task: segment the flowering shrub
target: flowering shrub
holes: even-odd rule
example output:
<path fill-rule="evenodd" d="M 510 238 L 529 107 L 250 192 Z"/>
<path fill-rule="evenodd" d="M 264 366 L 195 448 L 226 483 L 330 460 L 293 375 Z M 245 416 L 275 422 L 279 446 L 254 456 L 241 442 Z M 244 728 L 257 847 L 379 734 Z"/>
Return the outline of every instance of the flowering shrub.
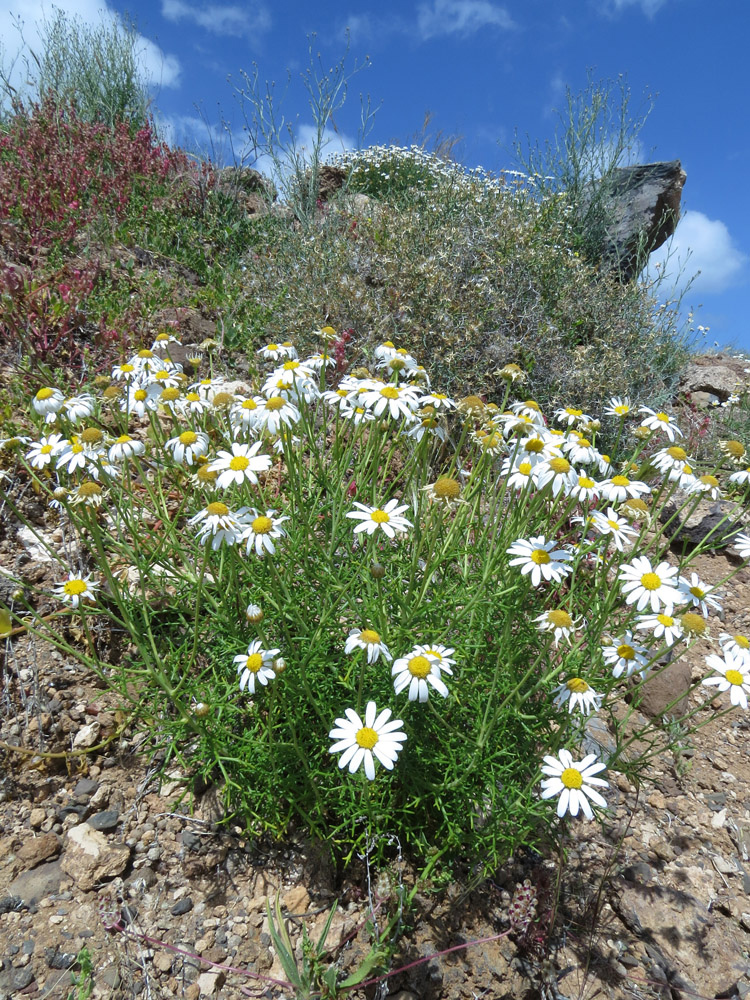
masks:
<path fill-rule="evenodd" d="M 677 496 L 687 512 L 714 486 L 689 468 L 672 415 L 613 398 L 603 419 L 612 423 L 616 448 L 609 457 L 595 446 L 600 422 L 573 404 L 559 408 L 550 427 L 536 401 L 514 397 L 525 376 L 516 365 L 503 370 L 507 393 L 500 407 L 474 396 L 457 401 L 430 386 L 429 375 L 407 351 L 385 342 L 375 352 L 375 373 L 356 367 L 338 380 L 330 348 L 336 331 L 323 329 L 321 351 L 301 362 L 289 342 L 269 344 L 258 353 L 271 370 L 259 385 L 229 390 L 217 375 L 191 383 L 170 359 L 168 334 L 115 369 L 105 395 L 69 398 L 45 385 L 32 401 L 41 434 L 22 451 L 25 469 L 78 538 L 79 563 L 62 566 L 50 600 L 80 623 L 86 648 L 77 647 L 38 606 L 12 608 L 16 621 L 96 669 L 138 709 L 156 747 L 203 777 L 221 781 L 228 804 L 253 829 L 283 833 L 292 823 L 325 840 L 343 857 L 375 833 L 395 832 L 420 855 L 461 854 L 493 864 L 522 844 L 539 844 L 564 815 L 590 817 L 606 808 L 610 771 L 622 771 L 638 782 L 669 741 L 658 720 L 648 723 L 636 712 L 646 683 L 695 641 L 711 636 L 722 593 L 690 570 L 691 554 L 674 564 L 656 527 L 659 511 Z M 681 717 L 683 733 L 729 705 L 746 707 L 750 685 L 750 640 L 720 633 L 697 699 L 681 712 L 682 690 L 664 712 Z M 110 664 L 97 659 L 108 629 L 125 632 L 131 654 Z M 598 713 L 611 739 L 604 750 L 591 747 L 587 720 Z M 750 557 L 750 538 L 738 536 L 740 555 Z"/>
<path fill-rule="evenodd" d="M 94 221 L 117 219 L 125 212 L 133 192 L 138 187 L 160 185 L 170 173 L 187 168 L 186 157 L 157 142 L 150 125 L 131 135 L 126 121 L 110 127 L 79 119 L 74 103 L 62 107 L 50 93 L 38 103 L 25 107 L 17 104 L 5 132 L 0 138 L 0 217 L 8 221 L 3 228 L 3 241 L 34 255 L 41 249 L 54 244 L 67 245 L 85 227 Z"/>

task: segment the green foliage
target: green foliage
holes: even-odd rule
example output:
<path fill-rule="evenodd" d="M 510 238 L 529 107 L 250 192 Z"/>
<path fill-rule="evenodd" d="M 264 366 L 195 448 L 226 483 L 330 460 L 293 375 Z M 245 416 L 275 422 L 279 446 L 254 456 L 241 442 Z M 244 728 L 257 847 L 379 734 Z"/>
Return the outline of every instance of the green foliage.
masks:
<path fill-rule="evenodd" d="M 94 987 L 94 968 L 91 954 L 86 946 L 83 946 L 79 952 L 76 961 L 77 971 L 71 972 L 71 977 L 73 988 L 68 994 L 68 1000 L 87 1000 L 92 995 Z"/>
<path fill-rule="evenodd" d="M 113 18 L 92 26 L 58 8 L 53 8 L 53 15 L 43 17 L 39 25 L 40 48 L 25 57 L 27 84 L 37 96 L 51 94 L 59 105 L 73 105 L 82 121 L 102 124 L 111 129 L 121 122 L 127 122 L 132 133 L 148 126 L 150 98 L 138 49 L 138 34 L 134 24 Z M 19 97 L 10 84 L 7 71 L 3 74 L 5 90 L 15 101 Z M 19 37 L 23 43 L 22 29 L 19 24 Z"/>

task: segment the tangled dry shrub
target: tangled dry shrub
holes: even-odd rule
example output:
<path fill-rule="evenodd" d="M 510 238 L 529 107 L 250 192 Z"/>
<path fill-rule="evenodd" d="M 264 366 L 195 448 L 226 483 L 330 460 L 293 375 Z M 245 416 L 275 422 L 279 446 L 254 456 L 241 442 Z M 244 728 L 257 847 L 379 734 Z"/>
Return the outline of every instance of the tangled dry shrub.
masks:
<path fill-rule="evenodd" d="M 381 340 L 408 341 L 425 358 L 448 392 L 461 395 L 471 385 L 492 401 L 503 395 L 498 370 L 509 361 L 521 364 L 530 374 L 529 393 L 547 405 L 569 404 L 591 407 L 613 393 L 659 402 L 671 396 L 688 352 L 673 309 L 658 309 L 652 291 L 640 284 L 622 285 L 603 276 L 569 248 L 570 212 L 563 198 L 535 196 L 532 183 L 516 174 L 496 179 L 477 171 L 468 172 L 417 150 L 364 151 L 344 161 L 350 169 L 349 191 L 320 215 L 316 228 L 303 231 L 282 221 L 267 230 L 265 243 L 248 262 L 245 292 L 260 301 L 277 301 L 266 335 L 282 340 L 291 334 L 306 347 L 311 314 L 338 328 L 354 328 L 365 358 Z M 377 191 L 378 200 L 362 200 L 368 190 Z M 431 170 L 431 184 L 418 180 Z M 286 291 L 278 302 L 279 287 Z"/>

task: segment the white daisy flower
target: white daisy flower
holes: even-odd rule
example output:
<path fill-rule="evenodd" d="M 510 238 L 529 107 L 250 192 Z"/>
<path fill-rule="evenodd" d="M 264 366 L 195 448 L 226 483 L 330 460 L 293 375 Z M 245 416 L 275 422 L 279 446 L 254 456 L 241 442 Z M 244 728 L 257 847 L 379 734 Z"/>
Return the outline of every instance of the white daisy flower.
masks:
<path fill-rule="evenodd" d="M 343 404 L 340 409 L 341 417 L 352 422 L 356 425 L 373 421 L 376 419 L 372 411 L 366 410 L 364 406 L 358 406 L 354 407 Z"/>
<path fill-rule="evenodd" d="M 280 344 L 274 343 L 270 343 L 261 348 L 257 352 L 263 359 L 277 361 L 283 359 L 297 359 L 298 355 L 291 342 L 287 341 Z"/>
<path fill-rule="evenodd" d="M 274 395 L 265 400 L 259 399 L 257 408 L 254 413 L 255 423 L 257 427 L 265 429 L 269 433 L 275 435 L 279 434 L 281 427 L 292 428 L 300 419 L 300 412 L 294 404 L 287 399 L 279 395 Z"/>
<path fill-rule="evenodd" d="M 557 409 L 554 414 L 556 420 L 560 423 L 564 424 L 568 427 L 572 427 L 579 423 L 590 423 L 592 418 L 582 410 L 571 406 Z"/>
<path fill-rule="evenodd" d="M 608 405 L 604 408 L 605 415 L 614 416 L 623 419 L 632 411 L 632 403 L 628 397 L 612 397 L 609 401 Z"/>
<path fill-rule="evenodd" d="M 581 504 L 595 502 L 599 496 L 599 484 L 587 475 L 578 475 L 576 484 L 570 490 L 569 495 Z"/>
<path fill-rule="evenodd" d="M 274 554 L 275 550 L 274 539 L 278 539 L 286 536 L 286 531 L 280 526 L 284 521 L 289 520 L 288 516 L 275 517 L 276 510 L 269 510 L 264 514 L 259 514 L 256 508 L 241 508 L 237 513 L 237 517 L 245 526 L 237 541 L 246 543 L 246 551 L 249 556 L 253 548 L 259 557 L 263 557 L 265 553 Z"/>
<path fill-rule="evenodd" d="M 134 415 L 143 420 L 148 412 L 157 412 L 159 403 L 158 397 L 161 390 L 157 383 L 145 387 L 138 382 L 128 383 L 126 391 L 120 400 L 120 409 L 130 415 Z"/>
<path fill-rule="evenodd" d="M 443 393 L 436 392 L 432 392 L 420 399 L 420 407 L 431 406 L 437 411 L 454 409 L 456 406 L 456 402 Z"/>
<path fill-rule="evenodd" d="M 613 643 L 601 647 L 605 663 L 612 667 L 612 673 L 615 678 L 623 677 L 629 677 L 636 672 L 643 672 L 647 669 L 650 657 L 649 652 L 644 646 L 636 642 L 631 632 L 627 631 Z"/>
<path fill-rule="evenodd" d="M 32 401 L 33 407 L 37 414 L 44 416 L 48 423 L 54 422 L 56 415 L 61 408 L 64 402 L 64 398 L 63 394 L 59 389 L 51 387 L 43 387 L 37 392 Z"/>
<path fill-rule="evenodd" d="M 600 454 L 591 441 L 582 436 L 571 435 L 563 443 L 562 447 L 566 454 L 572 462 L 586 464 L 598 462 Z"/>
<path fill-rule="evenodd" d="M 539 632 L 552 632 L 556 647 L 562 638 L 571 643 L 571 634 L 578 626 L 580 619 L 574 620 L 564 609 L 554 609 L 543 613 L 535 618 Z"/>
<path fill-rule="evenodd" d="M 408 697 L 410 701 L 426 702 L 429 697 L 429 685 L 445 698 L 448 696 L 448 689 L 441 678 L 441 669 L 452 675 L 452 671 L 444 660 L 440 661 L 431 655 L 415 649 L 410 654 L 395 661 L 392 668 L 392 675 L 394 679 L 394 690 L 397 695 L 408 687 Z"/>
<path fill-rule="evenodd" d="M 179 401 L 177 405 L 178 412 L 184 416 L 201 416 L 205 413 L 209 412 L 211 408 L 207 400 L 196 391 L 188 391 Z"/>
<path fill-rule="evenodd" d="M 595 776 L 607 768 L 605 764 L 599 761 L 595 754 L 589 754 L 579 762 L 575 762 L 567 749 L 560 749 L 557 759 L 551 756 L 544 756 L 544 764 L 541 768 L 542 773 L 549 776 L 541 782 L 543 800 L 558 795 L 557 816 L 562 818 L 568 811 L 575 818 L 581 809 L 588 820 L 593 819 L 593 812 L 589 800 L 602 809 L 607 807 L 606 801 L 596 789 L 598 787 L 609 787 L 609 783 L 603 779 Z"/>
<path fill-rule="evenodd" d="M 140 369 L 130 362 L 126 362 L 121 365 L 115 366 L 112 370 L 112 377 L 115 381 L 124 380 L 130 380 L 138 376 Z"/>
<path fill-rule="evenodd" d="M 738 556 L 742 559 L 750 559 L 750 535 L 743 533 L 737 533 L 731 541 L 731 545 L 736 551 Z"/>
<path fill-rule="evenodd" d="M 553 495 L 557 496 L 561 491 L 564 495 L 568 496 L 578 483 L 579 475 L 568 460 L 560 455 L 538 464 L 534 468 L 532 474 L 535 483 L 538 489 L 543 489 L 549 484 Z"/>
<path fill-rule="evenodd" d="M 78 437 L 74 437 L 65 443 L 64 447 L 58 453 L 56 463 L 56 469 L 65 469 L 70 476 L 79 469 L 94 473 L 95 467 L 96 455 L 92 455 L 91 450 L 82 443 Z"/>
<path fill-rule="evenodd" d="M 62 411 L 67 418 L 72 422 L 76 422 L 85 418 L 93 415 L 95 407 L 95 398 L 90 394 L 85 393 L 65 399 L 62 406 Z"/>
<path fill-rule="evenodd" d="M 750 691 L 750 665 L 745 658 L 737 655 L 725 648 L 723 659 L 714 653 L 706 657 L 706 664 L 717 672 L 720 676 L 706 678 L 702 681 L 702 685 L 718 687 L 719 692 L 730 691 L 730 701 L 733 706 L 740 706 L 746 710 L 748 706 L 747 695 Z"/>
<path fill-rule="evenodd" d="M 422 655 L 430 657 L 437 661 L 439 667 L 446 670 L 450 673 L 453 672 L 446 668 L 455 666 L 455 660 L 453 656 L 455 649 L 441 644 L 431 644 L 416 644 L 412 652 Z"/>
<path fill-rule="evenodd" d="M 354 773 L 364 762 L 365 774 L 370 781 L 375 779 L 374 757 L 388 770 L 392 770 L 403 743 L 407 738 L 405 733 L 398 728 L 404 724 L 398 719 L 390 721 L 392 713 L 390 709 L 384 709 L 378 715 L 375 702 L 369 701 L 366 707 L 364 722 L 352 708 L 345 709 L 345 718 L 337 718 L 333 729 L 329 732 L 329 738 L 337 741 L 329 749 L 329 753 L 342 753 L 339 763 L 340 768 L 348 767 L 350 773 Z"/>
<path fill-rule="evenodd" d="M 679 468 L 675 468 L 668 471 L 668 478 L 670 482 L 676 482 L 681 489 L 690 490 L 697 480 L 694 474 L 693 468 L 690 464 L 686 463 Z"/>
<path fill-rule="evenodd" d="M 673 417 L 662 411 L 658 412 L 646 406 L 639 406 L 639 413 L 646 415 L 646 419 L 642 420 L 641 425 L 648 428 L 651 431 L 656 431 L 664 433 L 671 442 L 675 440 L 675 436 L 682 436 L 682 432 L 676 424 Z"/>
<path fill-rule="evenodd" d="M 727 651 L 742 659 L 750 665 L 750 637 L 740 633 L 734 634 L 724 632 L 719 635 L 719 643 L 723 652 Z"/>
<path fill-rule="evenodd" d="M 688 457 L 685 449 L 677 445 L 674 445 L 658 450 L 650 459 L 651 464 L 661 473 L 666 474 L 674 471 L 681 472 L 683 468 L 688 461 Z"/>
<path fill-rule="evenodd" d="M 351 511 L 346 514 L 347 518 L 357 519 L 361 522 L 355 526 L 354 533 L 365 532 L 369 535 L 381 530 L 388 538 L 393 538 L 397 532 L 404 533 L 413 525 L 401 513 L 407 509 L 407 504 L 398 505 L 398 500 L 392 499 L 385 504 L 383 508 L 373 507 L 354 501 L 355 506 L 361 509 L 357 511 Z"/>
<path fill-rule="evenodd" d="M 600 482 L 599 486 L 602 497 L 609 503 L 620 504 L 629 498 L 637 498 L 651 492 L 651 488 L 644 482 L 631 480 L 625 475 L 616 475 L 611 478 Z"/>
<path fill-rule="evenodd" d="M 605 513 L 594 511 L 590 516 L 590 523 L 599 534 L 611 537 L 619 551 L 624 551 L 624 543 L 638 536 L 638 532 L 630 526 L 625 518 L 621 516 L 610 506 Z"/>
<path fill-rule="evenodd" d="M 240 676 L 240 691 L 247 689 L 250 694 L 255 694 L 256 681 L 265 687 L 269 680 L 273 680 L 276 676 L 273 666 L 274 658 L 280 651 L 279 649 L 267 650 L 263 649 L 260 640 L 253 640 L 248 647 L 247 653 L 236 655 L 233 662 L 237 665 L 237 672 Z"/>
<path fill-rule="evenodd" d="M 729 481 L 744 486 L 750 482 L 750 467 L 748 467 L 733 473 L 729 477 Z"/>
<path fill-rule="evenodd" d="M 257 473 L 269 471 L 272 461 L 269 455 L 258 454 L 263 442 L 257 441 L 251 445 L 233 442 L 231 451 L 218 451 L 219 458 L 210 464 L 210 470 L 220 473 L 217 482 L 219 488 L 224 489 L 232 485 L 240 485 L 246 481 L 254 485 L 259 482 Z"/>
<path fill-rule="evenodd" d="M 303 360 L 303 365 L 311 369 L 315 372 L 320 372 L 321 369 L 331 367 L 335 365 L 335 359 L 330 355 L 324 352 L 320 352 Z"/>
<path fill-rule="evenodd" d="M 713 500 L 718 500 L 722 498 L 722 493 L 718 479 L 711 475 L 707 474 L 695 478 L 688 488 L 688 493 L 700 493 L 708 495 Z"/>
<path fill-rule="evenodd" d="M 529 460 L 524 460 L 514 467 L 510 458 L 505 458 L 502 468 L 501 474 L 508 476 L 508 487 L 518 490 L 526 488 L 529 483 L 533 483 L 532 475 L 533 465 Z M 513 472 L 509 476 L 507 475 L 512 468 Z"/>
<path fill-rule="evenodd" d="M 156 337 L 151 346 L 151 351 L 165 350 L 169 344 L 181 345 L 181 341 L 176 336 L 171 333 L 164 331 L 156 335 Z"/>
<path fill-rule="evenodd" d="M 54 593 L 59 599 L 77 609 L 83 600 L 95 601 L 95 593 L 99 585 L 91 580 L 91 573 L 84 577 L 79 574 L 69 573 L 67 580 L 56 585 Z"/>
<path fill-rule="evenodd" d="M 145 446 L 144 442 L 133 438 L 127 434 L 123 434 L 118 437 L 109 448 L 108 453 L 109 462 L 116 463 L 121 462 L 129 458 L 140 455 L 145 454 Z"/>
<path fill-rule="evenodd" d="M 407 385 L 398 386 L 391 384 L 386 384 L 381 386 L 367 390 L 361 395 L 361 403 L 377 417 L 388 414 L 393 420 L 412 419 L 415 412 L 419 407 L 419 391 L 416 387 Z"/>
<path fill-rule="evenodd" d="M 558 583 L 572 571 L 568 564 L 572 557 L 570 553 L 562 549 L 555 548 L 557 543 L 553 540 L 547 541 L 542 535 L 527 539 L 518 539 L 505 551 L 513 557 L 508 565 L 520 567 L 522 575 L 530 575 L 532 586 L 538 587 L 544 578 L 546 582 L 553 581 Z"/>
<path fill-rule="evenodd" d="M 545 427 L 543 412 L 539 404 L 533 400 L 526 400 L 524 401 L 516 401 L 510 405 L 510 410 L 517 416 L 525 418 L 539 427 Z"/>
<path fill-rule="evenodd" d="M 171 452 L 176 464 L 191 466 L 197 461 L 198 457 L 205 455 L 209 447 L 209 436 L 203 432 L 198 432 L 187 430 L 165 442 L 164 447 Z"/>
<path fill-rule="evenodd" d="M 202 546 L 210 536 L 212 540 L 212 549 L 216 551 L 224 540 L 229 545 L 235 544 L 245 527 L 236 515 L 223 502 L 215 501 L 210 503 L 201 511 L 188 521 L 189 525 L 200 525 L 198 540 Z"/>
<path fill-rule="evenodd" d="M 53 434 L 51 435 L 42 437 L 39 442 L 34 443 L 25 457 L 32 468 L 39 470 L 45 467 L 51 463 L 53 457 L 57 456 L 61 450 L 65 448 L 66 444 L 61 434 Z"/>
<path fill-rule="evenodd" d="M 573 677 L 560 684 L 555 691 L 554 703 L 556 707 L 561 708 L 567 705 L 567 710 L 571 715 L 578 707 L 583 715 L 598 711 L 603 695 L 597 693 L 584 679 L 577 677 Z"/>
<path fill-rule="evenodd" d="M 161 369 L 163 365 L 163 360 L 153 351 L 149 349 L 143 349 L 129 359 L 131 364 L 140 375 L 147 375 Z"/>
<path fill-rule="evenodd" d="M 689 602 L 695 607 L 699 608 L 704 616 L 708 615 L 708 605 L 720 612 L 722 608 L 721 601 L 713 596 L 713 588 L 702 581 L 697 573 L 693 572 L 690 579 L 680 575 L 678 583 L 679 588 Z"/>
<path fill-rule="evenodd" d="M 670 647 L 684 636 L 683 626 L 680 620 L 663 612 L 656 614 L 638 616 L 636 629 L 650 631 L 655 639 L 660 640 Z"/>
<path fill-rule="evenodd" d="M 345 644 L 345 654 L 349 655 L 359 647 L 367 652 L 367 662 L 371 664 L 376 662 L 382 653 L 384 660 L 392 661 L 392 655 L 378 633 L 371 629 L 352 629 Z"/>
<path fill-rule="evenodd" d="M 681 593 L 677 588 L 678 579 L 678 570 L 665 561 L 653 568 L 648 557 L 637 557 L 631 562 L 620 567 L 619 577 L 627 604 L 636 604 L 636 610 L 641 611 L 649 605 L 653 613 L 657 613 L 663 609 L 669 614 L 676 603 L 680 604 L 683 600 Z"/>

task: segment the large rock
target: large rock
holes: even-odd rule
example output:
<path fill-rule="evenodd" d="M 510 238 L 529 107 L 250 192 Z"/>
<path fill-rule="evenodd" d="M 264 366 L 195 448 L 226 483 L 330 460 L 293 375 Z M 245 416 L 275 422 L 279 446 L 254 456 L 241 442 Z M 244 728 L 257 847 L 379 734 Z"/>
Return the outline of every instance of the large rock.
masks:
<path fill-rule="evenodd" d="M 662 245 L 674 232 L 680 217 L 681 192 L 687 176 L 679 160 L 615 168 L 607 180 L 607 190 L 602 203 L 606 225 L 606 234 L 602 251 L 602 263 L 620 282 L 627 282 L 635 278 L 645 263 L 647 256 Z"/>
<path fill-rule="evenodd" d="M 680 382 L 680 392 L 689 396 L 696 402 L 694 394 L 698 393 L 707 394 L 723 402 L 734 394 L 743 394 L 750 386 L 750 360 L 743 357 L 735 357 L 723 353 L 694 356 L 690 361 Z"/>

